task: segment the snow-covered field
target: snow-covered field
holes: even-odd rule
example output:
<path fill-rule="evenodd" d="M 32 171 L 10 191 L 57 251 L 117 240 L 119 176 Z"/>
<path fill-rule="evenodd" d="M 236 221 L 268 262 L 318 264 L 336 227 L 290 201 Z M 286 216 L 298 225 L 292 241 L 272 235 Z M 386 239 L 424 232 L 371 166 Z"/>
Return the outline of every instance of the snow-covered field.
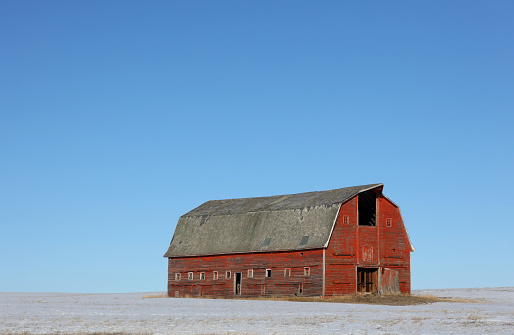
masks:
<path fill-rule="evenodd" d="M 477 300 L 472 303 L 439 303 L 409 306 L 389 306 L 331 303 L 248 300 L 165 298 L 143 299 L 149 293 L 111 294 L 20 293 L 0 293 L 0 333 L 36 333 L 40 334 L 109 332 L 160 334 L 449 334 L 514 334 L 514 287 L 501 288 L 427 290 L 412 292 L 418 295 L 427 294 L 444 297 L 451 297 Z"/>

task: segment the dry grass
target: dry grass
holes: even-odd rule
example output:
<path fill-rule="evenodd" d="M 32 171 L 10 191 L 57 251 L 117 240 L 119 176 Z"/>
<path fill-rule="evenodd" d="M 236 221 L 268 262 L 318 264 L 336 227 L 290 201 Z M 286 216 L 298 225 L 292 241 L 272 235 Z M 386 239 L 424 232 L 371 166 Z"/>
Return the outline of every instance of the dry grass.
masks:
<path fill-rule="evenodd" d="M 476 303 L 476 301 L 469 299 L 463 299 L 444 297 L 438 297 L 430 295 L 388 295 L 366 294 L 361 294 L 357 295 L 347 295 L 339 296 L 317 297 L 287 296 L 246 297 L 228 298 L 219 298 L 208 296 L 185 296 L 185 298 L 214 299 L 233 299 L 252 300 L 275 301 L 311 302 L 345 303 L 356 304 L 384 305 L 399 306 L 427 304 L 440 302 L 461 303 Z M 143 296 L 143 299 L 148 298 L 164 298 L 169 297 L 164 293 L 160 294 Z"/>
<path fill-rule="evenodd" d="M 72 333 L 60 332 L 57 332 L 53 333 L 38 333 L 38 335 L 148 335 L 151 333 L 139 333 L 119 332 L 80 332 L 76 333 L 76 332 Z M 4 335 L 36 335 L 33 333 L 23 331 L 25 332 L 13 332 L 1 333 Z"/>
<path fill-rule="evenodd" d="M 413 295 L 386 295 L 364 294 L 359 295 L 349 295 L 325 297 L 302 297 L 294 296 L 280 297 L 248 298 L 252 300 L 264 300 L 287 301 L 310 302 L 319 302 L 342 303 L 360 304 L 381 305 L 401 306 L 412 305 L 426 304 L 440 302 L 471 302 L 458 299 L 446 298 L 442 298 L 426 295 L 421 296 Z"/>
<path fill-rule="evenodd" d="M 166 293 L 158 293 L 160 294 L 156 294 L 146 295 L 142 296 L 143 299 L 162 298 L 166 298 L 168 297 Z"/>

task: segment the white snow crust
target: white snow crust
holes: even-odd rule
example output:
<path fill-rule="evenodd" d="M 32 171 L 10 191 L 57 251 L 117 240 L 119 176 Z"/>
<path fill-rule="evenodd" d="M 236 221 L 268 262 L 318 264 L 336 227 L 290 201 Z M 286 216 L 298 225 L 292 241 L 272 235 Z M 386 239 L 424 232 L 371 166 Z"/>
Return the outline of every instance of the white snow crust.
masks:
<path fill-rule="evenodd" d="M 482 334 L 514 334 L 514 287 L 498 288 L 419 290 L 412 293 L 419 295 L 428 294 L 443 297 L 474 299 L 474 303 L 438 303 L 409 306 L 386 306 L 338 303 L 298 302 L 227 299 L 162 298 L 142 299 L 150 293 L 102 294 L 46 293 L 0 293 L 0 333 L 29 333 L 38 334 L 112 332 L 157 334 Z"/>

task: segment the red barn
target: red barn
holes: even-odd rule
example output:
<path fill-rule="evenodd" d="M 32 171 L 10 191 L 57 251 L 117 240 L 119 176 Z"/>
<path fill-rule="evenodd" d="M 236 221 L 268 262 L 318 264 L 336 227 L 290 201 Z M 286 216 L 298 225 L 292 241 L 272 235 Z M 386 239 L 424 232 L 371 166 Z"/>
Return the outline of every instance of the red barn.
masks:
<path fill-rule="evenodd" d="M 410 294 L 410 252 L 414 250 L 408 235 L 398 206 L 382 194 L 383 184 L 373 184 L 326 191 L 264 197 L 209 201 L 180 217 L 168 250 L 163 257 L 168 257 L 168 295 L 173 297 L 196 296 L 223 296 L 295 295 L 318 296 L 353 294 L 365 292 Z"/>

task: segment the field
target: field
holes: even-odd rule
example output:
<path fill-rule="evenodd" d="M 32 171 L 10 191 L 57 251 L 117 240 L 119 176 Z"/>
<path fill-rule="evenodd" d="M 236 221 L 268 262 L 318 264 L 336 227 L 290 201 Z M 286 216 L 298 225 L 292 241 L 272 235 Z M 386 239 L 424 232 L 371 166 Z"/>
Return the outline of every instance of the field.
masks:
<path fill-rule="evenodd" d="M 96 294 L 46 293 L 0 293 L 0 334 L 90 334 L 94 333 L 111 334 L 316 334 L 514 334 L 514 287 L 503 288 L 455 289 L 414 291 L 413 294 L 420 297 L 417 304 L 409 305 L 399 302 L 388 305 L 363 304 L 358 301 L 329 302 L 279 301 L 270 300 L 159 298 L 160 294 L 153 293 Z M 422 303 L 437 300 L 433 297 L 443 297 L 443 302 Z"/>

